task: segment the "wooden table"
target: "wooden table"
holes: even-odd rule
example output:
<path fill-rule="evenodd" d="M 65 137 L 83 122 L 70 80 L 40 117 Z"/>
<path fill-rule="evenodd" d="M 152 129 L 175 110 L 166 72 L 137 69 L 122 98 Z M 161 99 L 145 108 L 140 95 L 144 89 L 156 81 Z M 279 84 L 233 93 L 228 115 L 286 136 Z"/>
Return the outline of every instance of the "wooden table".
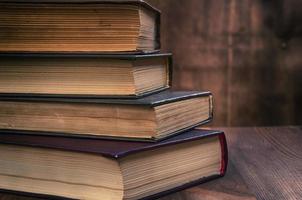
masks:
<path fill-rule="evenodd" d="M 229 149 L 229 167 L 226 176 L 222 178 L 161 198 L 160 200 L 240 200 L 252 200 L 256 199 L 275 200 L 281 199 L 288 200 L 302 200 L 302 127 L 268 127 L 266 128 L 220 128 L 226 132 Z M 18 199 L 35 200 L 32 198 L 27 198 L 19 196 L 0 194 L 0 200 L 20 200 Z"/>

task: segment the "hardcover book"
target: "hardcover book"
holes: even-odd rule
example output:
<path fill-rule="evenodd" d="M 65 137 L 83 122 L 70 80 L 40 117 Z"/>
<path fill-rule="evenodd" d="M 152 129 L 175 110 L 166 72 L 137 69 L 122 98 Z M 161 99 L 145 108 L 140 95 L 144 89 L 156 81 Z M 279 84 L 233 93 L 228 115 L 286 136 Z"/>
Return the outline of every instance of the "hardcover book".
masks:
<path fill-rule="evenodd" d="M 9 133 L 0 134 L 0 188 L 4 190 L 23 192 L 33 194 L 78 199 L 97 200 L 102 199 L 123 200 L 145 199 L 154 198 L 192 186 L 224 175 L 227 167 L 227 148 L 224 133 L 219 131 L 201 130 L 196 129 L 157 143 L 134 142 L 105 140 L 70 138 L 61 138 L 50 136 L 13 135 Z"/>
<path fill-rule="evenodd" d="M 173 92 L 169 90 L 138 99 L 73 98 L 68 98 L 56 97 L 52 98 L 38 97 L 14 97 L 0 96 L 0 129 L 12 132 L 16 131 L 28 134 L 49 134 L 92 137 L 113 137 L 123 139 L 147 140 L 152 141 L 159 140 L 192 128 L 207 122 L 211 120 L 213 115 L 212 106 L 212 96 L 210 92 Z"/>
<path fill-rule="evenodd" d="M 172 61 L 171 54 L 126 55 L 90 54 L 0 54 L 0 95 L 27 96 L 53 96 L 76 97 L 97 97 L 102 96 L 106 97 L 135 98 L 166 89 L 170 87 L 172 74 Z"/>
<path fill-rule="evenodd" d="M 101 52 L 106 53 L 115 52 L 128 53 L 151 52 L 157 51 L 160 47 L 159 28 L 160 16 L 160 12 L 142 0 L 51 0 L 31 0 L 27 1 L 19 0 L 0 0 L 0 52 Z"/>

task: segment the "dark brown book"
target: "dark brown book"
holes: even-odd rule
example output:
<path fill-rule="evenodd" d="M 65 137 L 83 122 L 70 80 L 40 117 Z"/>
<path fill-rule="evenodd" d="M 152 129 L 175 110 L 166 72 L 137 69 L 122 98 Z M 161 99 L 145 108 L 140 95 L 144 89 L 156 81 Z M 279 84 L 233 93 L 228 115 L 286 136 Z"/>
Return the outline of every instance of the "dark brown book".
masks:
<path fill-rule="evenodd" d="M 157 143 L 134 142 L 105 140 L 70 138 L 66 137 L 17 135 L 6 133 L 0 134 L 0 188 L 5 190 L 23 192 L 38 195 L 46 195 L 76 199 L 87 199 L 94 200 L 98 199 L 127 200 L 155 198 L 173 192 L 225 175 L 227 165 L 227 147 L 224 133 L 219 131 L 203 130 L 196 129 Z"/>
<path fill-rule="evenodd" d="M 114 52 L 133 53 L 158 51 L 160 47 L 159 28 L 160 16 L 160 12 L 142 0 L 128 0 L 124 1 L 120 0 L 31 0 L 27 1 L 19 0 L 0 0 L 0 52 L 100 52 L 107 53 Z"/>
<path fill-rule="evenodd" d="M 166 89 L 170 87 L 172 74 L 171 54 L 124 55 L 91 54 L 13 54 L 4 53 L 0 55 L 0 95 L 27 96 L 53 96 L 76 97 L 98 97 L 103 96 L 108 97 L 131 98 L 135 98 Z"/>
<path fill-rule="evenodd" d="M 173 92 L 169 90 L 138 99 L 84 98 L 65 98 L 55 97 L 51 98 L 39 97 L 24 97 L 0 96 L 0 129 L 12 132 L 16 131 L 28 134 L 50 134 L 89 137 L 112 137 L 126 139 L 146 140 L 153 141 L 165 138 L 205 123 L 212 119 L 213 110 L 212 96 L 210 92 Z"/>

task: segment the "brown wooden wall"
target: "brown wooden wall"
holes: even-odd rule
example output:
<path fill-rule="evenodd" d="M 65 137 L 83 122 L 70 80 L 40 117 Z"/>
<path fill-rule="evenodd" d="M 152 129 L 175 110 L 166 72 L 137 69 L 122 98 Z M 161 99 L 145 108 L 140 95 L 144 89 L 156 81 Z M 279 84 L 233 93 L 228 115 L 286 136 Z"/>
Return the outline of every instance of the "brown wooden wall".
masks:
<path fill-rule="evenodd" d="M 162 11 L 162 24 L 161 29 L 163 50 L 174 52 L 174 89 L 192 90 L 196 89 L 213 91 L 215 104 L 215 117 L 214 124 L 219 126 L 226 125 L 234 126 L 257 125 L 277 125 L 302 124 L 302 33 L 302 0 L 296 0 L 172 0 L 149 0 Z"/>

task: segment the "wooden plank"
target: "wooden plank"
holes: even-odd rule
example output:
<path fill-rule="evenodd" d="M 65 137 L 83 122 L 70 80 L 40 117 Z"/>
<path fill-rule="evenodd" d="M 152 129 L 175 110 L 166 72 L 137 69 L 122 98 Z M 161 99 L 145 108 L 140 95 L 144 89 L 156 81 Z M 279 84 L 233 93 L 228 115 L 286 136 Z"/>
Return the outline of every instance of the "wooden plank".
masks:
<path fill-rule="evenodd" d="M 162 50 L 173 52 L 174 66 L 175 71 L 173 85 L 173 89 L 200 90 L 204 89 L 212 91 L 215 97 L 214 106 L 216 115 L 214 126 L 249 126 L 302 124 L 302 110 L 300 105 L 302 93 L 301 85 L 302 81 L 302 71 L 301 67 L 302 61 L 301 53 L 302 49 L 302 21 L 302 0 L 277 1 L 269 0 L 218 0 L 214 1 L 204 0 L 190 0 L 186 1 L 178 0 L 148 0 L 162 10 L 162 24 L 161 28 Z"/>
<path fill-rule="evenodd" d="M 302 150 L 301 146 L 302 142 L 302 132 L 300 127 L 277 127 L 275 128 L 238 128 L 224 129 L 227 135 L 229 147 L 229 158 L 234 164 L 240 173 L 247 185 L 258 199 L 274 200 L 281 199 L 302 199 Z"/>

